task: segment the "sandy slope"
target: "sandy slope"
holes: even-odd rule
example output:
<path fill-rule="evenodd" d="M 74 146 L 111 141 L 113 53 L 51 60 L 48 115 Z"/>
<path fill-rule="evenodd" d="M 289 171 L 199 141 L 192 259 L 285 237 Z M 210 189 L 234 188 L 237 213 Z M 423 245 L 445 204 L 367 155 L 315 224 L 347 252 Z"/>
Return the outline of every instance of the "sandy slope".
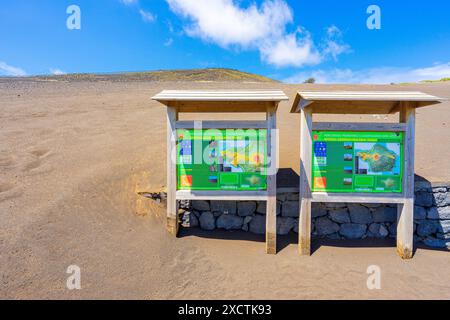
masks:
<path fill-rule="evenodd" d="M 265 256 L 263 238 L 240 233 L 208 233 L 182 234 L 181 238 L 175 239 L 166 234 L 163 224 L 164 209 L 161 205 L 136 197 L 136 191 L 148 191 L 165 185 L 165 127 L 164 108 L 148 99 L 155 93 L 165 88 L 282 88 L 292 99 L 299 86 L 276 84 L 153 83 L 149 82 L 112 83 L 108 82 L 40 82 L 0 80 L 0 203 L 0 298 L 357 298 L 450 298 L 450 275 L 447 270 L 450 259 L 448 252 L 418 249 L 412 261 L 402 262 L 395 254 L 392 243 L 349 242 L 323 243 L 309 259 L 296 254 L 295 237 L 280 237 L 281 249 L 277 256 Z M 448 141 L 450 137 L 448 123 L 450 111 L 447 104 L 418 111 L 416 172 L 430 180 L 450 180 Z M 278 113 L 281 143 L 280 167 L 298 168 L 298 115 L 289 115 L 289 103 L 283 103 Z M 420 90 L 450 98 L 450 84 L 430 84 L 404 87 L 387 86 L 380 89 Z M 82 271 L 82 291 L 70 291 L 65 288 L 67 265 L 78 264 Z M 366 268 L 373 263 L 382 268 L 382 290 L 371 291 L 366 288 Z M 151 213 L 144 216 L 136 215 L 136 205 L 139 212 L 146 210 Z M 387 121 L 369 116 L 363 120 Z M 442 139 L 442 143 L 431 143 L 431 139 Z"/>

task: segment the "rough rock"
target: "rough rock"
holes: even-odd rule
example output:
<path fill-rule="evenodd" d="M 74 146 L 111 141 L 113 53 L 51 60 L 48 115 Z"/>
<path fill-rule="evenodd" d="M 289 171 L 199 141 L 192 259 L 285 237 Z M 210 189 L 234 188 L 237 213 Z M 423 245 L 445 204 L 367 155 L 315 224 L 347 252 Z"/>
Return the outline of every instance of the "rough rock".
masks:
<path fill-rule="evenodd" d="M 261 201 L 257 203 L 256 213 L 262 214 L 265 215 L 266 213 L 266 201 Z M 281 211 L 281 202 L 279 201 L 277 201 L 276 208 L 276 214 L 279 215 L 280 215 Z"/>
<path fill-rule="evenodd" d="M 345 223 L 347 224 L 342 224 L 339 233 L 346 238 L 351 239 L 357 239 L 363 237 L 363 235 L 365 235 L 367 228 L 367 226 L 363 224 Z"/>
<path fill-rule="evenodd" d="M 432 189 L 429 182 L 424 180 L 419 179 L 415 179 L 414 185 L 414 189 L 415 193 L 418 193 L 419 191 L 430 192 L 432 191 Z"/>
<path fill-rule="evenodd" d="M 198 227 L 199 223 L 197 216 L 192 212 L 188 211 L 186 211 L 183 213 L 181 225 L 184 227 Z"/>
<path fill-rule="evenodd" d="M 322 217 L 320 216 L 326 216 L 328 213 L 326 207 L 321 204 L 317 203 L 312 203 L 312 210 L 311 208 L 312 214 L 311 212 L 312 218 Z"/>
<path fill-rule="evenodd" d="M 447 191 L 447 190 L 446 186 L 435 186 L 431 188 L 431 189 L 433 193 L 446 193 Z"/>
<path fill-rule="evenodd" d="M 436 221 L 424 220 L 418 224 L 417 230 L 417 234 L 422 237 L 425 237 L 435 233 L 438 231 L 438 227 Z"/>
<path fill-rule="evenodd" d="M 199 221 L 198 217 L 194 214 L 191 214 L 190 217 L 190 227 L 198 227 L 199 225 Z"/>
<path fill-rule="evenodd" d="M 261 215 L 255 215 L 252 219 L 249 224 L 249 228 L 250 232 L 258 234 L 265 234 L 265 229 L 266 217 Z"/>
<path fill-rule="evenodd" d="M 357 204 L 349 204 L 348 207 L 349 209 L 351 222 L 361 224 L 368 224 L 372 222 L 373 220 L 372 214 L 368 208 Z"/>
<path fill-rule="evenodd" d="M 296 233 L 298 233 L 299 227 L 299 221 L 300 220 L 296 219 L 295 218 L 293 231 Z M 312 227 L 311 230 L 313 229 Z"/>
<path fill-rule="evenodd" d="M 389 232 L 383 224 L 376 223 L 372 223 L 369 227 L 369 231 L 374 237 L 381 238 L 387 237 L 389 234 Z"/>
<path fill-rule="evenodd" d="M 253 216 L 247 216 L 243 218 L 245 219 L 244 220 L 243 223 L 246 224 L 247 224 L 252 220 Z"/>
<path fill-rule="evenodd" d="M 215 220 L 214 216 L 211 212 L 207 211 L 202 213 L 199 220 L 200 224 L 200 227 L 205 230 L 211 230 L 215 229 Z"/>
<path fill-rule="evenodd" d="M 266 214 L 266 201 L 258 201 L 257 204 L 256 213 L 262 214 Z"/>
<path fill-rule="evenodd" d="M 281 215 L 285 217 L 295 217 L 293 218 L 299 217 L 299 202 L 297 201 L 286 201 L 282 203 L 281 211 Z"/>
<path fill-rule="evenodd" d="M 288 193 L 286 199 L 286 200 L 291 201 L 298 201 L 299 199 L 299 193 Z"/>
<path fill-rule="evenodd" d="M 431 207 L 432 206 L 434 201 L 432 193 L 420 191 L 415 193 L 415 204 L 421 206 L 427 207 Z"/>
<path fill-rule="evenodd" d="M 277 199 L 278 200 L 283 202 L 284 201 L 287 199 L 287 194 L 285 193 L 277 193 L 276 197 Z"/>
<path fill-rule="evenodd" d="M 236 214 L 236 201 L 223 201 L 213 200 L 210 202 L 211 206 L 211 211 L 219 211 L 225 213 L 232 214 Z"/>
<path fill-rule="evenodd" d="M 336 232 L 337 233 L 334 233 L 326 235 L 326 238 L 329 239 L 333 240 L 337 240 L 341 239 L 340 235 Z"/>
<path fill-rule="evenodd" d="M 182 209 L 186 209 L 186 210 L 190 209 L 190 200 L 179 200 L 179 207 Z"/>
<path fill-rule="evenodd" d="M 420 206 L 416 206 L 415 204 L 414 209 L 414 219 L 417 220 L 421 220 L 426 219 L 427 215 L 427 213 L 426 209 Z"/>
<path fill-rule="evenodd" d="M 237 211 L 239 216 L 247 216 L 251 215 L 255 212 L 256 208 L 256 202 L 252 201 L 239 201 L 237 205 Z"/>
<path fill-rule="evenodd" d="M 434 201 L 435 204 L 440 207 L 448 205 L 447 204 L 447 192 L 445 191 L 443 192 L 437 192 L 433 193 Z"/>
<path fill-rule="evenodd" d="M 375 203 L 363 203 L 365 204 L 360 204 L 368 208 L 377 208 L 381 206 L 381 204 Z"/>
<path fill-rule="evenodd" d="M 438 232 L 437 235 L 436 233 L 437 238 L 441 239 L 450 240 L 450 233 L 445 234 L 443 233 Z"/>
<path fill-rule="evenodd" d="M 439 220 L 439 214 L 437 208 L 438 207 L 431 207 L 426 210 L 427 214 L 427 218 L 433 220 Z"/>
<path fill-rule="evenodd" d="M 330 210 L 329 216 L 334 222 L 341 223 L 350 223 L 350 217 L 347 211 L 347 209 L 344 208 L 340 209 Z"/>
<path fill-rule="evenodd" d="M 437 232 L 443 233 L 445 234 L 450 233 L 450 220 L 439 220 L 437 224 Z"/>
<path fill-rule="evenodd" d="M 318 217 L 316 221 L 316 231 L 317 235 L 321 236 L 331 234 L 337 232 L 339 229 L 339 225 L 326 217 Z"/>
<path fill-rule="evenodd" d="M 216 220 L 217 228 L 219 228 L 229 230 L 237 230 L 242 228 L 243 222 L 243 218 L 239 216 L 228 214 L 223 214 Z"/>
<path fill-rule="evenodd" d="M 296 219 L 295 219 L 291 217 L 281 217 L 277 218 L 277 234 L 281 235 L 285 235 L 289 233 L 294 228 Z"/>
<path fill-rule="evenodd" d="M 333 203 L 329 202 L 331 203 L 327 203 L 324 205 L 328 208 L 334 209 L 339 208 L 344 208 L 348 206 L 344 203 Z"/>
<path fill-rule="evenodd" d="M 242 230 L 247 232 L 248 230 L 249 232 L 249 224 L 250 222 L 253 218 L 253 216 L 247 216 L 243 218 L 243 221 Z"/>
<path fill-rule="evenodd" d="M 377 223 L 384 222 L 396 222 L 397 218 L 397 212 L 396 208 L 392 207 L 378 207 L 373 213 L 373 222 L 379 222 Z"/>
<path fill-rule="evenodd" d="M 398 224 L 394 223 L 390 225 L 389 228 L 389 235 L 392 237 L 396 237 L 397 231 L 397 225 Z"/>
<path fill-rule="evenodd" d="M 450 220 L 450 206 L 445 206 L 447 207 L 432 207 L 428 209 L 428 211 L 427 215 L 428 219 L 437 220 Z"/>
<path fill-rule="evenodd" d="M 424 240 L 424 244 L 427 246 L 435 248 L 450 248 L 450 240 L 437 239 L 433 237 L 429 237 Z"/>
<path fill-rule="evenodd" d="M 192 201 L 192 207 L 194 210 L 203 211 L 209 211 L 210 209 L 210 205 L 208 201 L 200 200 L 194 200 L 196 201 Z"/>
<path fill-rule="evenodd" d="M 413 235 L 413 243 L 417 243 L 422 242 L 422 239 L 416 235 Z"/>

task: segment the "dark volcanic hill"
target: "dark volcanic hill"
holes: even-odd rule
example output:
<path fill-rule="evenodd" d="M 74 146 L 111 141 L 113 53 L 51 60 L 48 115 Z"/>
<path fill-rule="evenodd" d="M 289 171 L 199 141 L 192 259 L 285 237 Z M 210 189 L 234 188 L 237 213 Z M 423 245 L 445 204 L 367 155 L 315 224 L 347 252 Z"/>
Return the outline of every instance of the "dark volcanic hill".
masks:
<path fill-rule="evenodd" d="M 131 72 L 104 74 L 86 73 L 82 73 L 59 75 L 47 75 L 24 78 L 22 79 L 59 80 L 64 80 L 71 81 L 75 80 L 92 81 L 162 81 L 169 81 L 220 82 L 278 82 L 278 81 L 262 76 L 233 69 L 217 68 L 208 68 L 206 69 L 167 70 L 150 71 L 146 72 Z"/>

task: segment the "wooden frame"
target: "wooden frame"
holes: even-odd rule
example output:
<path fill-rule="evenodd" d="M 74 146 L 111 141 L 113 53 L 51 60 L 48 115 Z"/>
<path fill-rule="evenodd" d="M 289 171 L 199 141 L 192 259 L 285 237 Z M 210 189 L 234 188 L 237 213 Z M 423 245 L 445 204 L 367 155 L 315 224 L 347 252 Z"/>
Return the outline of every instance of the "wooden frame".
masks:
<path fill-rule="evenodd" d="M 415 129 L 415 103 L 401 102 L 400 109 L 399 121 L 405 124 L 406 128 L 404 140 L 404 158 L 405 162 L 404 167 L 403 192 L 404 198 L 404 203 L 397 206 L 397 253 L 404 259 L 410 259 L 413 255 L 413 241 L 414 197 L 414 151 Z"/>
<path fill-rule="evenodd" d="M 276 198 L 277 191 L 276 184 L 276 172 L 278 167 L 277 163 L 276 144 L 272 142 L 274 139 L 276 143 L 276 136 L 274 137 L 276 126 L 276 105 L 267 107 L 267 154 L 271 168 L 274 169 L 275 173 L 267 175 L 267 194 L 268 192 L 266 207 L 266 254 L 276 254 L 276 241 L 277 231 L 276 208 L 277 199 Z"/>
<path fill-rule="evenodd" d="M 186 190 L 176 190 L 176 199 L 179 200 L 247 200 L 262 201 L 266 201 L 268 197 L 268 191 L 208 191 Z"/>
<path fill-rule="evenodd" d="M 172 93 L 161 93 L 161 101 L 157 96 L 153 98 L 167 105 L 167 231 L 176 236 L 178 232 L 179 221 L 178 212 L 178 200 L 249 200 L 266 201 L 266 254 L 276 254 L 277 223 L 276 218 L 276 201 L 277 187 L 276 183 L 277 159 L 277 153 L 276 116 L 276 111 L 280 101 L 289 99 L 280 91 L 271 91 L 267 93 L 258 91 L 254 93 L 246 93 L 232 94 L 233 99 L 240 99 L 235 101 L 224 100 L 231 94 L 228 92 L 222 93 L 194 93 L 202 95 L 201 100 L 189 100 L 189 93 L 180 102 L 178 93 L 174 93 L 174 100 L 165 96 Z M 213 191 L 177 190 L 176 165 L 176 129 L 198 129 L 201 125 L 201 129 L 267 129 L 267 154 L 269 162 L 274 170 L 267 175 L 267 190 L 261 191 Z M 267 120 L 261 121 L 178 121 L 178 115 L 183 112 L 264 112 Z M 210 101 L 212 94 L 217 100 Z"/>
<path fill-rule="evenodd" d="M 208 121 L 204 120 L 206 121 L 201 121 L 202 127 L 204 129 L 264 129 L 268 126 L 266 121 Z M 195 122 L 197 121 L 176 121 L 176 129 L 192 129 L 196 127 Z"/>
<path fill-rule="evenodd" d="M 167 231 L 173 235 L 177 235 L 178 231 L 179 222 L 178 215 L 178 205 L 175 192 L 176 192 L 177 179 L 176 178 L 176 159 L 173 159 L 175 154 L 174 153 L 176 149 L 176 132 L 175 123 L 178 118 L 178 111 L 173 107 L 167 107 L 167 160 L 166 158 L 167 164 Z"/>
<path fill-rule="evenodd" d="M 268 106 L 273 105 L 274 102 L 270 101 L 263 101 L 265 102 L 257 101 L 174 101 L 169 104 L 175 106 L 176 106 L 179 112 L 200 113 L 224 113 L 230 112 L 234 113 L 238 112 L 265 113 Z"/>
<path fill-rule="evenodd" d="M 396 194 L 378 194 L 356 193 L 335 193 L 317 192 L 313 192 L 311 198 L 312 196 L 312 202 L 322 202 L 345 203 L 404 203 L 404 197 L 402 193 Z"/>
<path fill-rule="evenodd" d="M 300 117 L 300 167 L 299 200 L 299 234 L 298 232 L 299 240 L 299 253 L 302 255 L 310 255 L 311 249 L 311 200 L 312 196 L 311 189 L 311 163 L 312 133 L 312 111 L 309 109 L 302 109 Z"/>
<path fill-rule="evenodd" d="M 358 203 L 386 203 L 397 204 L 397 254 L 404 259 L 410 259 L 413 255 L 414 182 L 414 155 L 415 109 L 418 105 L 413 102 L 404 102 L 399 102 L 400 110 L 399 123 L 354 123 L 312 122 L 313 108 L 307 108 L 311 103 L 299 103 L 300 115 L 300 183 L 299 206 L 299 254 L 306 255 L 311 255 L 311 202 L 335 202 Z M 340 193 L 311 192 L 311 179 L 312 161 L 311 157 L 312 139 L 312 130 L 331 131 L 393 131 L 404 132 L 404 165 L 403 192 L 399 194 L 376 194 L 354 193 L 350 194 Z"/>
<path fill-rule="evenodd" d="M 393 131 L 402 132 L 406 131 L 406 124 L 402 123 L 359 123 L 337 122 L 314 122 L 312 130 L 325 131 L 373 131 L 377 132 L 388 131 Z"/>

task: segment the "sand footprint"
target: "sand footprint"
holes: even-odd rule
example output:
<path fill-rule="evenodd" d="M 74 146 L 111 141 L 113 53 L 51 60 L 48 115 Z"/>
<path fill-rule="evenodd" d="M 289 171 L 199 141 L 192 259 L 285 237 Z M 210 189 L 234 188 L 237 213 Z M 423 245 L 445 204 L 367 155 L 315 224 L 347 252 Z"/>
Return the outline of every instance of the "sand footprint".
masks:
<path fill-rule="evenodd" d="M 4 156 L 0 155 L 0 167 L 10 167 L 16 164 L 15 158 L 10 155 L 6 155 Z"/>
<path fill-rule="evenodd" d="M 20 189 L 16 188 L 16 187 L 13 183 L 0 181 L 0 202 L 13 198 L 20 196 Z"/>
<path fill-rule="evenodd" d="M 32 151 L 30 151 L 31 154 L 39 158 L 43 158 L 44 157 L 48 154 L 49 154 L 50 150 L 43 148 L 41 149 L 36 149 Z"/>
<path fill-rule="evenodd" d="M 3 193 L 8 191 L 12 189 L 13 189 L 14 185 L 12 183 L 6 182 L 0 182 L 0 193 Z"/>
<path fill-rule="evenodd" d="M 40 167 L 42 163 L 42 160 L 50 154 L 50 150 L 45 148 L 37 148 L 30 151 L 29 152 L 30 156 L 31 154 L 31 159 L 25 164 L 24 169 L 25 171 L 29 171 Z"/>

